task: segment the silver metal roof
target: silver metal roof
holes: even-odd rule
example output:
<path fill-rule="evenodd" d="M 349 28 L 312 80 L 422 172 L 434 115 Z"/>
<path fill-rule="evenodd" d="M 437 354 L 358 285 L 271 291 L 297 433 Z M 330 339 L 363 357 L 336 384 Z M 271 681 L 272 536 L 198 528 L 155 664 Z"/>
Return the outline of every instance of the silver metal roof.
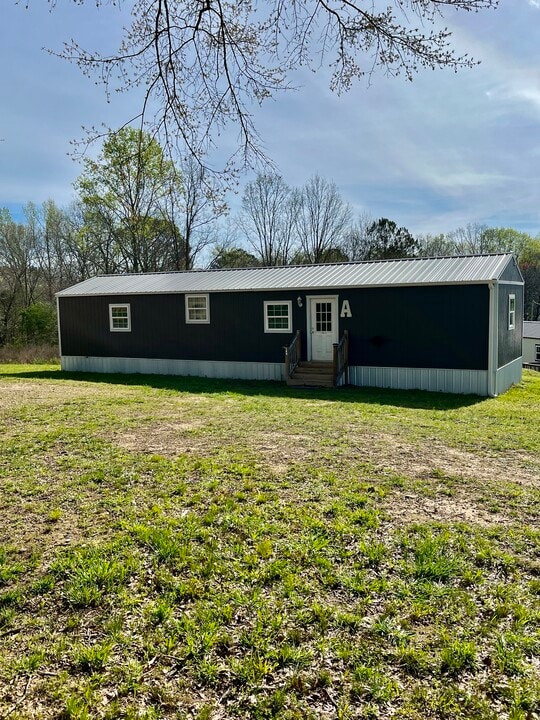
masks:
<path fill-rule="evenodd" d="M 523 321 L 523 337 L 525 338 L 540 339 L 540 321 Z"/>
<path fill-rule="evenodd" d="M 119 295 L 165 293 L 230 292 L 272 290 L 327 290 L 336 288 L 484 283 L 498 279 L 512 258 L 511 253 L 469 256 L 430 258 L 420 258 L 380 261 L 293 266 L 235 269 L 97 276 L 57 293 L 58 297 L 94 295 Z"/>

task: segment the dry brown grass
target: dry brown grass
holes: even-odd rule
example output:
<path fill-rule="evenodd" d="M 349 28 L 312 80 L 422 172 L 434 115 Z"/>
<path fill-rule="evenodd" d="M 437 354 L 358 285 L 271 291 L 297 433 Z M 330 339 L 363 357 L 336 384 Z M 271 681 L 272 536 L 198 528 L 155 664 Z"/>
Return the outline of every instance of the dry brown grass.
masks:
<path fill-rule="evenodd" d="M 57 344 L 41 344 L 39 345 L 7 345 L 0 347 L 0 363 L 30 364 L 55 363 L 59 361 L 59 349 Z"/>

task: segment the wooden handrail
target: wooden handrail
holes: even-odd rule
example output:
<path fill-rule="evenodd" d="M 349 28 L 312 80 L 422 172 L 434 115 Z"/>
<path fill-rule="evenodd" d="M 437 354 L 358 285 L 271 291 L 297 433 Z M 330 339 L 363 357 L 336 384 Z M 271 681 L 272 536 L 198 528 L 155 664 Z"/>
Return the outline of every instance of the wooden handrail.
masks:
<path fill-rule="evenodd" d="M 289 346 L 284 346 L 285 356 L 285 375 L 286 379 L 290 378 L 300 361 L 301 357 L 301 334 L 299 330 L 297 330 L 295 335 Z"/>
<path fill-rule="evenodd" d="M 333 344 L 333 380 L 334 386 L 337 386 L 342 376 L 344 376 L 345 384 L 348 384 L 348 376 L 349 334 L 348 330 L 344 330 L 344 331 L 343 335 L 339 342 Z"/>

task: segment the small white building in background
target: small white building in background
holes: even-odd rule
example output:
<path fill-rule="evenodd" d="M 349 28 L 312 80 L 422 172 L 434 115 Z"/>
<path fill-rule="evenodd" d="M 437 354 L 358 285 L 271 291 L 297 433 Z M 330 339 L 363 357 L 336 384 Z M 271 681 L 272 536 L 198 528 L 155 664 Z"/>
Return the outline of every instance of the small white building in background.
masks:
<path fill-rule="evenodd" d="M 523 343 L 522 348 L 523 364 L 532 364 L 536 363 L 540 365 L 540 321 L 523 321 Z"/>

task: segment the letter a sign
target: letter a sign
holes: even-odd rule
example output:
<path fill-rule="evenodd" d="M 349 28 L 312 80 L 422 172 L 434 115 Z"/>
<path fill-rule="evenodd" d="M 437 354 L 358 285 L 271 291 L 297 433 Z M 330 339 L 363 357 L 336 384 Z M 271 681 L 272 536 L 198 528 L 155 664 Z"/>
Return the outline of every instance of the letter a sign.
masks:
<path fill-rule="evenodd" d="M 348 300 L 344 300 L 342 304 L 340 316 L 342 318 L 348 318 L 352 317 L 352 313 L 350 307 L 349 301 Z"/>

